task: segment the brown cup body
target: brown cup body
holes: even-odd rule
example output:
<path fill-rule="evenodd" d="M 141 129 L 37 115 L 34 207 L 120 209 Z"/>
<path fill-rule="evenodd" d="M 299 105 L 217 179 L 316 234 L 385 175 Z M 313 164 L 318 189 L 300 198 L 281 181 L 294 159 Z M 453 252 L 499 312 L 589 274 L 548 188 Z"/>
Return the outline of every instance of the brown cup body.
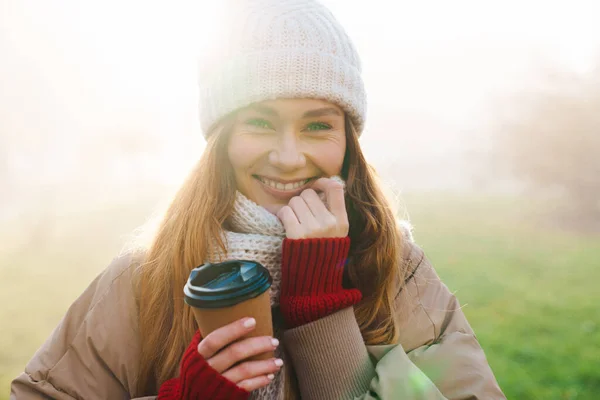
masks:
<path fill-rule="evenodd" d="M 246 317 L 252 317 L 256 319 L 256 327 L 242 338 L 262 336 L 273 336 L 272 314 L 270 300 L 270 288 L 267 291 L 256 297 L 229 307 L 215 308 L 202 308 L 192 307 L 193 312 L 203 339 L 209 334 L 219 328 Z M 247 360 L 262 360 L 274 357 L 273 352 L 260 354 Z"/>

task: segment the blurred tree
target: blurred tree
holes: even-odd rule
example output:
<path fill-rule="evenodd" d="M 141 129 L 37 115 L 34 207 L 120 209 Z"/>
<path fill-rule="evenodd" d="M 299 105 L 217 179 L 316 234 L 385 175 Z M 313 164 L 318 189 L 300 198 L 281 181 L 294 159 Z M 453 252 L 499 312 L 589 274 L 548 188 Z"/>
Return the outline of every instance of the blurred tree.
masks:
<path fill-rule="evenodd" d="M 600 227 L 600 68 L 583 74 L 548 68 L 542 75 L 542 84 L 529 93 L 521 93 L 499 110 L 500 120 L 495 133 L 496 158 L 510 175 L 527 183 L 537 190 L 559 194 L 562 201 L 562 216 L 569 216 L 570 222 L 587 227 Z"/>

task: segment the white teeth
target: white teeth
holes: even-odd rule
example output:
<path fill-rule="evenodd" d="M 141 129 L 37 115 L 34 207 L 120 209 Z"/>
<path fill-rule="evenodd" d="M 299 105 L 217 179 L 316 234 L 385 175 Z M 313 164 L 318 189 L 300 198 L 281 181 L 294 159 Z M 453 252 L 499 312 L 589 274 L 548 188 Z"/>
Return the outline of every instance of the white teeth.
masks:
<path fill-rule="evenodd" d="M 287 183 L 285 184 L 267 179 L 262 177 L 260 177 L 261 182 L 275 189 L 289 191 L 297 189 L 301 187 L 306 184 L 309 180 L 309 179 L 292 183 Z"/>

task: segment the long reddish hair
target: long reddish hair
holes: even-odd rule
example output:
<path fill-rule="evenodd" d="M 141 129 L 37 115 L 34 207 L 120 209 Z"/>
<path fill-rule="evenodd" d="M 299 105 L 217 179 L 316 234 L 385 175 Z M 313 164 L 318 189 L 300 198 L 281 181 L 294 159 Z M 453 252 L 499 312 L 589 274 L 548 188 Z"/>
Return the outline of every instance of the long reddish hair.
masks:
<path fill-rule="evenodd" d="M 227 152 L 228 141 L 233 125 L 231 119 L 225 118 L 209 136 L 203 155 L 172 201 L 145 254 L 136 279 L 139 310 L 139 331 L 141 343 L 137 396 L 155 392 L 162 383 L 176 375 L 180 359 L 197 328 L 191 309 L 184 302 L 182 289 L 191 270 L 204 262 L 210 247 L 216 242 L 225 252 L 225 244 L 220 240 L 224 223 L 231 213 L 235 197 L 236 187 Z M 350 119 L 346 118 L 346 152 L 341 175 L 346 181 L 346 199 L 350 225 L 351 246 L 346 276 L 347 283 L 361 290 L 364 299 L 353 308 L 366 345 L 396 343 L 398 336 L 398 330 L 394 316 L 394 298 L 407 273 L 402 262 L 402 236 L 396 224 L 394 212 L 380 188 L 376 174 L 366 161 L 359 146 L 358 137 Z"/>

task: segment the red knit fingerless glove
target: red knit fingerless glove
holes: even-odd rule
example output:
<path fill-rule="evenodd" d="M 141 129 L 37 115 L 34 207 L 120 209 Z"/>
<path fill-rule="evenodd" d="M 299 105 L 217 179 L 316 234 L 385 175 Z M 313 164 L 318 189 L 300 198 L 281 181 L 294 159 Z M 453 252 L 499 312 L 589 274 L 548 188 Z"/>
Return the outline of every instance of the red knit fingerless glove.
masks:
<path fill-rule="evenodd" d="M 358 303 L 363 296 L 358 289 L 343 289 L 342 282 L 344 269 L 350 246 L 350 237 L 343 238 L 284 239 L 282 251 L 282 268 L 280 296 L 280 309 L 288 327 L 293 328 L 316 320 Z"/>
<path fill-rule="evenodd" d="M 198 352 L 197 348 L 201 340 L 201 336 L 199 331 L 197 331 L 192 341 L 184 353 L 181 361 L 180 372 L 180 376 L 169 380 L 163 383 L 159 388 L 158 399 L 165 400 L 202 399 L 219 400 L 244 400 L 248 399 L 249 393 L 236 385 L 224 377 L 211 367 Z"/>

